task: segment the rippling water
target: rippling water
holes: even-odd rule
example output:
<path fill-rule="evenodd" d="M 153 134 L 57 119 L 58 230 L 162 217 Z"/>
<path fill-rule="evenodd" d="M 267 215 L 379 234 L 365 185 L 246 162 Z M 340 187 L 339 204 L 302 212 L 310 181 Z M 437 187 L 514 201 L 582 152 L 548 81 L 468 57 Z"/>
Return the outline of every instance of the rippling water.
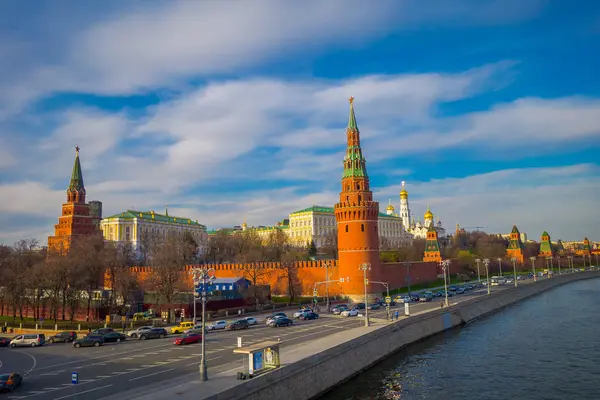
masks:
<path fill-rule="evenodd" d="M 540 399 L 581 400 L 600 400 L 600 278 L 572 283 L 553 289 L 461 328 L 440 335 L 409 347 L 323 396 L 319 400 L 424 399 L 497 399 L 536 400 Z"/>

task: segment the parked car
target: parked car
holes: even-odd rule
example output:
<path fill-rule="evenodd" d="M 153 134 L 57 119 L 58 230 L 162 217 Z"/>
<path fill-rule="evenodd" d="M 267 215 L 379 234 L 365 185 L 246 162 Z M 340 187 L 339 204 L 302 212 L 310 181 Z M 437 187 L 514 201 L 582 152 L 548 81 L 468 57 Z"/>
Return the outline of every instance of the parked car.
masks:
<path fill-rule="evenodd" d="M 368 309 L 371 310 L 377 310 L 381 307 L 379 303 L 372 303 L 374 304 L 369 304 Z"/>
<path fill-rule="evenodd" d="M 22 376 L 16 373 L 5 373 L 0 375 L 0 392 L 11 392 L 22 384 L 23 379 Z"/>
<path fill-rule="evenodd" d="M 433 298 L 433 296 L 429 294 L 426 294 L 421 297 L 420 296 L 419 302 L 430 302 Z"/>
<path fill-rule="evenodd" d="M 293 320 L 289 318 L 281 316 L 279 316 L 279 317 L 272 320 L 268 324 L 269 327 L 274 327 L 289 326 L 293 325 Z"/>
<path fill-rule="evenodd" d="M 398 302 L 403 303 L 411 303 L 412 300 L 411 299 L 409 296 L 403 296 L 399 299 L 400 301 Z"/>
<path fill-rule="evenodd" d="M 3 337 L 0 337 L 0 347 L 6 347 L 10 345 L 11 339 Z"/>
<path fill-rule="evenodd" d="M 241 319 L 227 325 L 226 330 L 233 330 L 248 329 L 249 327 L 249 325 L 246 319 Z"/>
<path fill-rule="evenodd" d="M 73 346 L 77 348 L 84 347 L 98 347 L 104 344 L 104 336 L 100 335 L 88 334 L 88 335 L 82 338 L 78 339 L 73 342 Z"/>
<path fill-rule="evenodd" d="M 358 316 L 358 309 L 354 308 L 350 310 L 346 310 L 341 313 L 341 316 L 346 317 L 354 316 Z"/>
<path fill-rule="evenodd" d="M 152 339 L 157 338 L 165 338 L 168 334 L 168 332 L 163 328 L 151 328 L 153 329 L 147 331 L 140 334 L 139 339 L 140 340 Z"/>
<path fill-rule="evenodd" d="M 73 331 L 63 331 L 65 332 L 60 332 L 54 335 L 49 337 L 48 340 L 49 343 L 70 343 L 77 339 L 77 333 Z"/>
<path fill-rule="evenodd" d="M 255 325 L 259 322 L 253 317 L 246 317 L 246 321 L 247 321 L 249 325 Z"/>
<path fill-rule="evenodd" d="M 359 302 L 361 303 L 356 303 L 353 308 L 360 310 L 365 309 L 365 303 Z"/>
<path fill-rule="evenodd" d="M 311 311 L 306 313 L 300 318 L 304 320 L 309 320 L 318 319 L 319 317 L 319 315 Z"/>
<path fill-rule="evenodd" d="M 184 336 L 176 338 L 174 342 L 175 345 L 184 345 L 189 344 L 198 343 L 202 341 L 202 335 L 197 333 L 188 333 L 190 334 L 185 334 Z"/>
<path fill-rule="evenodd" d="M 45 344 L 45 334 L 23 334 L 17 336 L 11 340 L 10 345 L 11 348 L 27 346 L 33 347 L 42 346 Z"/>
<path fill-rule="evenodd" d="M 104 342 L 119 342 L 123 341 L 127 339 L 127 335 L 117 332 L 111 332 L 103 336 Z"/>
<path fill-rule="evenodd" d="M 140 334 L 147 331 L 152 329 L 154 327 L 150 326 L 143 326 L 134 330 L 126 332 L 126 336 L 127 335 L 132 338 L 138 338 Z"/>
<path fill-rule="evenodd" d="M 207 326 L 207 329 L 210 330 L 221 330 L 226 328 L 227 324 L 227 322 L 223 320 L 221 320 Z"/>

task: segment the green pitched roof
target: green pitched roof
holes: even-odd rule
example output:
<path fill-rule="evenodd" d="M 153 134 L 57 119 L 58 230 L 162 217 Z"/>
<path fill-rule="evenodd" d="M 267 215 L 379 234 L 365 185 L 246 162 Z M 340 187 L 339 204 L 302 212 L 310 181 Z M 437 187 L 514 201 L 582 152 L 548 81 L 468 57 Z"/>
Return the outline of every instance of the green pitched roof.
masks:
<path fill-rule="evenodd" d="M 354 129 L 358 130 L 358 128 L 355 115 L 353 104 L 353 97 L 350 102 L 350 111 L 348 125 L 348 129 Z"/>
<path fill-rule="evenodd" d="M 550 235 L 546 232 L 548 231 L 545 231 L 542 233 L 542 237 L 546 236 L 549 237 Z"/>
<path fill-rule="evenodd" d="M 151 211 L 145 211 L 127 210 L 127 211 L 104 218 L 107 219 L 117 218 L 124 219 L 132 219 L 136 218 L 146 220 L 153 220 L 157 222 L 169 223 L 176 224 L 193 225 L 197 226 L 206 227 L 205 226 L 192 219 L 172 216 L 168 216 L 163 214 L 154 213 L 153 215 Z"/>
<path fill-rule="evenodd" d="M 515 233 L 519 234 L 520 233 L 517 227 L 515 226 L 517 225 L 513 225 L 513 227 L 511 233 Z"/>
<path fill-rule="evenodd" d="M 300 210 L 291 213 L 290 215 L 308 212 L 323 213 L 334 213 L 334 208 L 332 207 L 313 205 L 313 206 Z"/>
<path fill-rule="evenodd" d="M 368 178 L 368 174 L 366 168 L 366 160 L 362 153 L 362 150 L 360 146 L 359 135 L 359 131 L 356 120 L 353 104 L 353 97 L 350 100 L 350 112 L 348 124 L 348 134 L 350 137 L 351 132 L 356 134 L 358 140 L 354 141 L 354 145 L 350 145 L 350 141 L 343 161 L 344 169 L 343 178 L 352 177 L 361 177 Z"/>
<path fill-rule="evenodd" d="M 79 157 L 79 150 L 80 149 L 76 148 L 76 155 L 73 168 L 69 186 L 69 191 L 76 191 L 85 190 L 81 167 Z"/>

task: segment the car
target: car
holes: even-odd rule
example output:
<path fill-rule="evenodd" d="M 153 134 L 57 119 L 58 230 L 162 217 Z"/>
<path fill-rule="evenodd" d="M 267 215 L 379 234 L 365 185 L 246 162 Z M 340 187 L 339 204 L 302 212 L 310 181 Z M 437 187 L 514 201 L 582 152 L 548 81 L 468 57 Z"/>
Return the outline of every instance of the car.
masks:
<path fill-rule="evenodd" d="M 269 320 L 273 319 L 275 317 L 279 316 L 286 317 L 287 319 L 287 315 L 283 312 L 276 312 L 278 313 L 274 313 L 269 316 L 265 318 L 265 321 L 268 325 Z"/>
<path fill-rule="evenodd" d="M 55 335 L 49 337 L 48 340 L 49 343 L 68 343 L 72 342 L 77 339 L 77 333 L 73 331 L 63 331 L 65 332 L 60 332 Z"/>
<path fill-rule="evenodd" d="M 356 303 L 353 308 L 355 308 L 359 310 L 365 309 L 365 303 L 359 302 L 360 303 Z"/>
<path fill-rule="evenodd" d="M 141 333 L 139 337 L 139 340 L 153 339 L 156 338 L 165 338 L 168 334 L 168 332 L 163 328 L 152 328 L 151 330 Z"/>
<path fill-rule="evenodd" d="M 185 334 L 184 336 L 176 338 L 174 342 L 175 345 L 183 345 L 197 343 L 201 342 L 203 339 L 202 335 L 198 333 L 188 333 L 190 334 Z"/>
<path fill-rule="evenodd" d="M 11 392 L 22 384 L 23 379 L 22 376 L 16 373 L 0 373 L 0 392 Z"/>
<path fill-rule="evenodd" d="M 402 303 L 411 303 L 411 298 L 408 296 L 404 296 L 402 297 L 401 297 L 399 302 Z"/>
<path fill-rule="evenodd" d="M 247 321 L 249 325 L 255 325 L 259 322 L 253 317 L 246 317 L 246 321 Z"/>
<path fill-rule="evenodd" d="M 45 334 L 23 334 L 17 336 L 11 340 L 10 345 L 11 348 L 27 346 L 34 347 L 43 346 L 45 343 Z"/>
<path fill-rule="evenodd" d="M 331 308 L 331 312 L 335 314 L 337 310 L 338 311 L 337 314 L 342 311 L 340 311 L 339 310 L 340 308 L 345 309 L 346 309 L 349 307 L 345 304 L 339 304 Z"/>
<path fill-rule="evenodd" d="M 272 320 L 268 324 L 269 327 L 274 327 L 289 326 L 293 325 L 293 320 L 289 318 L 280 316 L 279 317 Z"/>
<path fill-rule="evenodd" d="M 379 303 L 372 303 L 374 304 L 369 304 L 368 309 L 371 310 L 377 310 L 381 307 Z"/>
<path fill-rule="evenodd" d="M 210 330 L 221 330 L 226 328 L 227 326 L 227 322 L 223 320 L 221 320 L 207 326 L 207 329 Z"/>
<path fill-rule="evenodd" d="M 89 334 L 83 338 L 77 339 L 73 342 L 73 346 L 77 348 L 86 347 L 98 347 L 104 344 L 104 335 L 99 335 Z"/>
<path fill-rule="evenodd" d="M 192 327 L 192 328 L 185 331 L 184 330 L 184 334 L 195 333 L 202 334 L 202 324 L 199 324 Z M 203 332 L 208 333 L 208 329 L 206 326 Z"/>
<path fill-rule="evenodd" d="M 465 292 L 466 291 L 462 288 L 458 288 L 456 291 L 456 294 L 464 294 Z"/>
<path fill-rule="evenodd" d="M 98 335 L 104 335 L 108 333 L 114 332 L 114 329 L 110 328 L 99 328 L 101 329 L 97 329 L 91 332 L 91 334 Z"/>
<path fill-rule="evenodd" d="M 127 335 L 132 338 L 138 338 L 141 333 L 152 329 L 154 327 L 150 326 L 141 326 L 143 327 L 138 327 L 137 329 L 130 331 L 126 332 L 126 336 Z"/>
<path fill-rule="evenodd" d="M 186 321 L 187 322 L 182 322 L 177 326 L 171 327 L 170 329 L 170 333 L 173 334 L 180 334 L 184 332 L 186 330 L 193 328 L 195 324 L 194 322 Z"/>
<path fill-rule="evenodd" d="M 341 316 L 346 317 L 354 316 L 358 316 L 358 309 L 354 308 L 350 310 L 346 310 L 341 313 Z"/>
<path fill-rule="evenodd" d="M 429 302 L 433 299 L 433 295 L 427 294 L 426 294 L 421 297 L 420 296 L 419 302 Z"/>
<path fill-rule="evenodd" d="M 127 335 L 117 332 L 110 332 L 103 336 L 104 342 L 118 342 L 116 343 L 123 341 L 127 339 Z"/>
<path fill-rule="evenodd" d="M 6 347 L 10 345 L 11 339 L 3 337 L 0 337 L 0 347 Z"/>
<path fill-rule="evenodd" d="M 227 325 L 226 330 L 234 330 L 247 329 L 249 328 L 249 324 L 248 323 L 245 319 L 241 319 Z"/>
<path fill-rule="evenodd" d="M 332 311 L 334 315 L 341 315 L 341 313 L 350 309 L 346 306 L 341 306 L 336 308 Z"/>
<path fill-rule="evenodd" d="M 318 319 L 319 317 L 319 315 L 311 311 L 304 314 L 303 315 L 301 318 L 301 319 L 306 320 Z"/>
<path fill-rule="evenodd" d="M 311 309 L 307 308 L 304 308 L 298 311 L 293 314 L 293 318 L 299 319 L 300 318 L 306 313 L 309 312 L 311 312 Z"/>

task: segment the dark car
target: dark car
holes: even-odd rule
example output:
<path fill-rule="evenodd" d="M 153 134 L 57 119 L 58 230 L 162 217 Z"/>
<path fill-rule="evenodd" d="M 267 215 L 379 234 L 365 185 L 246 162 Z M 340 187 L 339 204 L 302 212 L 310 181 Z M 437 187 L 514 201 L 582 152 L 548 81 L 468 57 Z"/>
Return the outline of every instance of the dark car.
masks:
<path fill-rule="evenodd" d="M 287 315 L 283 312 L 276 312 L 278 313 L 273 313 L 273 314 L 265 318 L 265 322 L 269 323 L 268 322 L 276 317 L 287 317 Z"/>
<path fill-rule="evenodd" d="M 168 335 L 167 331 L 163 328 L 151 328 L 153 329 L 140 333 L 139 339 L 142 340 L 158 338 L 164 338 Z"/>
<path fill-rule="evenodd" d="M 0 347 L 5 347 L 9 346 L 11 339 L 3 337 L 0 337 Z"/>
<path fill-rule="evenodd" d="M 270 327 L 274 327 L 289 326 L 293 325 L 293 320 L 289 318 L 285 317 L 279 317 L 269 322 L 268 326 Z"/>
<path fill-rule="evenodd" d="M 228 326 L 227 324 L 226 330 L 234 330 L 247 329 L 249 328 L 249 324 L 247 320 L 243 319 L 242 319 L 229 324 Z"/>
<path fill-rule="evenodd" d="M 127 339 L 127 335 L 117 332 L 111 332 L 109 333 L 108 333 L 103 336 L 104 342 L 119 342 L 123 341 Z"/>
<path fill-rule="evenodd" d="M 337 311 L 341 308 L 342 309 L 346 309 L 349 307 L 345 304 L 339 304 L 331 308 L 331 312 L 335 313 Z"/>
<path fill-rule="evenodd" d="M 377 303 L 369 304 L 369 310 L 378 310 L 381 306 L 378 302 Z"/>
<path fill-rule="evenodd" d="M 319 315 L 311 311 L 312 312 L 307 312 L 303 314 L 300 318 L 304 320 L 308 320 L 317 319 L 319 318 Z"/>
<path fill-rule="evenodd" d="M 361 310 L 365 309 L 365 303 L 361 303 L 363 302 L 360 303 L 356 303 L 354 307 L 355 308 Z"/>
<path fill-rule="evenodd" d="M 104 341 L 103 336 L 101 335 L 96 335 L 90 334 L 81 339 L 77 339 L 73 342 L 73 346 L 77 348 L 84 347 L 97 347 L 103 345 Z"/>
<path fill-rule="evenodd" d="M 343 311 L 345 311 L 349 309 L 347 306 L 343 305 L 344 306 L 338 306 L 333 309 L 332 308 L 332 313 L 336 315 L 340 315 Z"/>
<path fill-rule="evenodd" d="M 23 379 L 20 374 L 14 373 L 9 373 L 5 374 L 0 374 L 0 392 L 11 392 L 22 384 Z"/>
<path fill-rule="evenodd" d="M 55 335 L 49 337 L 48 341 L 50 342 L 48 343 L 68 343 L 72 342 L 77 339 L 77 333 L 73 331 L 66 331 L 64 332 L 60 332 Z"/>
<path fill-rule="evenodd" d="M 105 335 L 109 333 L 114 332 L 114 329 L 110 328 L 101 328 L 96 330 L 95 330 L 90 334 L 97 335 Z"/>

